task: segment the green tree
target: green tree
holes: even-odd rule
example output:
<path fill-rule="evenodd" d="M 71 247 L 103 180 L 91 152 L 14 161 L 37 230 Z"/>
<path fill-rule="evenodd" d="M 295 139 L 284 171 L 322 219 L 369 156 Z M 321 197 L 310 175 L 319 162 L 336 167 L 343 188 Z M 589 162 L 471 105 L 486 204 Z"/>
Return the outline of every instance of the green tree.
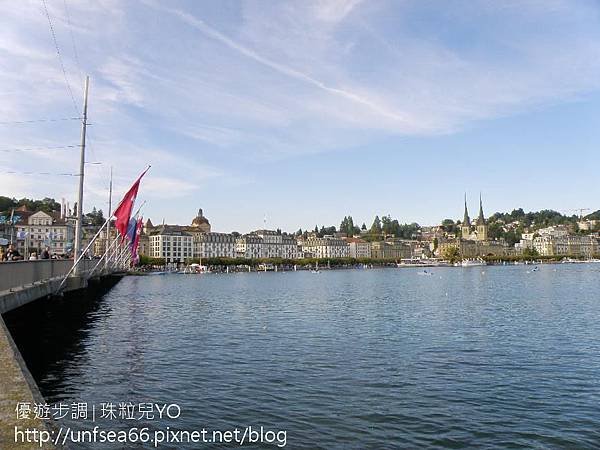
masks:
<path fill-rule="evenodd" d="M 382 223 L 379 217 L 380 216 L 375 216 L 375 218 L 372 225 L 370 229 L 370 234 L 375 235 L 381 235 L 382 231 Z"/>
<path fill-rule="evenodd" d="M 442 253 L 442 258 L 452 264 L 460 260 L 460 250 L 455 246 L 449 246 L 444 249 Z"/>

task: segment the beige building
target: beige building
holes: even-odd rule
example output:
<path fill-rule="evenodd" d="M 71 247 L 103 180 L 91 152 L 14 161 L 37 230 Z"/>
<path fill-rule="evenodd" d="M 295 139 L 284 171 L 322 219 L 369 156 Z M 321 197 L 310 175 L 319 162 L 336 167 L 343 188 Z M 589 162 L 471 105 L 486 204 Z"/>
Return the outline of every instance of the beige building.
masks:
<path fill-rule="evenodd" d="M 236 257 L 236 238 L 231 234 L 212 232 L 207 233 L 198 233 L 193 235 L 194 258 L 215 258 L 219 257 L 234 258 Z"/>
<path fill-rule="evenodd" d="M 257 235 L 249 234 L 240 237 L 236 239 L 236 256 L 241 258 L 252 259 L 258 259 L 262 257 L 262 249 L 263 239 Z"/>
<path fill-rule="evenodd" d="M 33 252 L 40 253 L 45 247 L 49 247 L 51 254 L 61 255 L 72 251 L 74 235 L 74 228 L 61 213 L 47 213 L 43 211 L 32 212 L 25 207 L 21 207 L 15 210 L 14 215 L 20 217 L 14 227 L 14 236 L 17 250 L 26 257 Z"/>
<path fill-rule="evenodd" d="M 533 239 L 533 248 L 542 256 L 566 256 L 585 257 L 590 258 L 598 255 L 599 251 L 598 237 L 594 236 L 568 235 L 554 236 L 546 234 Z"/>
<path fill-rule="evenodd" d="M 346 241 L 349 246 L 349 256 L 353 258 L 371 258 L 371 245 L 370 243 L 359 238 L 347 238 Z"/>
<path fill-rule="evenodd" d="M 453 247 L 459 250 L 460 257 L 465 259 L 486 256 L 508 256 L 514 253 L 513 251 L 507 243 L 503 241 L 482 241 L 472 240 L 457 239 L 453 240 L 448 240 L 440 241 L 438 245 L 437 253 L 439 256 L 443 256 L 449 248 Z"/>
<path fill-rule="evenodd" d="M 321 238 L 314 236 L 309 236 L 302 244 L 302 251 L 307 255 L 314 258 L 340 258 L 349 257 L 349 245 L 345 240 L 331 236 L 325 236 Z"/>
<path fill-rule="evenodd" d="M 371 256 L 375 259 L 385 259 L 394 260 L 407 259 L 412 257 L 412 253 L 411 246 L 404 241 L 395 239 L 396 240 L 379 241 L 371 243 Z"/>
<path fill-rule="evenodd" d="M 474 258 L 484 256 L 507 256 L 513 254 L 514 250 L 504 240 L 493 240 L 489 238 L 489 227 L 484 215 L 481 195 L 480 197 L 478 218 L 473 226 L 470 220 L 465 196 L 464 215 L 461 227 L 461 237 L 453 239 L 449 237 L 439 240 L 436 252 L 439 256 L 444 255 L 449 248 L 458 248 L 461 258 Z"/>

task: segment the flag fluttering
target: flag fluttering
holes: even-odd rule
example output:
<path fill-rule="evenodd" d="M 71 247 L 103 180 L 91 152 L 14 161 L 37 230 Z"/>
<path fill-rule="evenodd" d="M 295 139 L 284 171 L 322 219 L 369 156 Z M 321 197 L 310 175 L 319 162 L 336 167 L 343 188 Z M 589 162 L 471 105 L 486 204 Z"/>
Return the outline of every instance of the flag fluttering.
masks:
<path fill-rule="evenodd" d="M 132 262 L 134 265 L 138 263 L 139 259 L 138 252 L 140 236 L 142 231 L 143 220 L 141 216 L 137 221 L 137 223 L 135 231 L 135 235 L 133 240 L 131 249 L 132 253 Z"/>
<path fill-rule="evenodd" d="M 131 214 L 137 195 L 141 179 L 149 169 L 149 166 L 138 178 L 127 192 L 112 215 L 116 218 L 115 223 L 115 227 L 121 235 L 121 240 L 123 241 L 127 235 L 129 223 L 131 218 Z"/>
<path fill-rule="evenodd" d="M 135 237 L 137 226 L 137 220 L 135 217 L 131 217 L 128 224 L 126 233 L 126 237 L 129 241 L 131 246 L 133 246 L 133 244 Z"/>

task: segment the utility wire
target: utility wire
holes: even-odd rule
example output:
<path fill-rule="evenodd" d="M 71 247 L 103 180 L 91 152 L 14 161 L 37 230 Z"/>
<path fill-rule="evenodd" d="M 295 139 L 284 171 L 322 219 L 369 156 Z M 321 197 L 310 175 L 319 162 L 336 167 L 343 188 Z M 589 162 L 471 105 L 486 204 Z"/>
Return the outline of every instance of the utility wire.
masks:
<path fill-rule="evenodd" d="M 47 119 L 22 120 L 18 121 L 0 121 L 0 125 L 26 124 L 34 123 L 51 122 L 65 121 L 78 120 L 82 120 L 82 118 L 80 117 L 71 117 L 67 118 Z"/>
<path fill-rule="evenodd" d="M 73 49 L 74 56 L 75 60 L 78 70 L 79 74 L 79 78 L 82 86 L 84 84 L 83 79 L 83 75 L 80 64 L 79 59 L 78 53 L 73 34 L 71 21 L 70 18 L 69 10 L 67 6 L 67 0 L 63 0 L 69 32 Z"/>
<path fill-rule="evenodd" d="M 78 115 L 80 113 L 71 88 L 63 61 L 57 41 L 55 32 L 45 0 L 41 0 L 44 7 L 44 9 L 49 25 L 52 37 L 55 47 L 58 58 L 64 77 L 68 92 L 69 92 L 75 110 Z"/>
<path fill-rule="evenodd" d="M 70 148 L 76 148 L 81 146 L 79 145 L 68 145 L 64 146 L 45 146 L 41 147 L 23 148 L 1 149 L 0 148 L 0 152 L 25 152 L 43 150 L 65 149 Z"/>
<path fill-rule="evenodd" d="M 61 176 L 77 177 L 81 174 L 65 173 L 61 173 L 41 172 L 23 171 L 5 170 L 1 170 L 0 173 L 12 174 L 23 175 L 40 175 Z"/>

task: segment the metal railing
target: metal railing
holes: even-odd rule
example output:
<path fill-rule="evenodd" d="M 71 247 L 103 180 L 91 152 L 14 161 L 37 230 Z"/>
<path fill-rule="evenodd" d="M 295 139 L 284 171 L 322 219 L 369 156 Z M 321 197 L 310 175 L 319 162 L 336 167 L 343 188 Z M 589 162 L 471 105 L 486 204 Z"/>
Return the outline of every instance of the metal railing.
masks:
<path fill-rule="evenodd" d="M 53 279 L 59 279 L 65 276 L 73 266 L 73 259 L 50 259 L 46 260 L 0 262 L 0 291 L 8 290 L 27 286 Z M 97 261 L 93 260 L 86 260 L 82 262 L 84 272 L 92 269 Z"/>

